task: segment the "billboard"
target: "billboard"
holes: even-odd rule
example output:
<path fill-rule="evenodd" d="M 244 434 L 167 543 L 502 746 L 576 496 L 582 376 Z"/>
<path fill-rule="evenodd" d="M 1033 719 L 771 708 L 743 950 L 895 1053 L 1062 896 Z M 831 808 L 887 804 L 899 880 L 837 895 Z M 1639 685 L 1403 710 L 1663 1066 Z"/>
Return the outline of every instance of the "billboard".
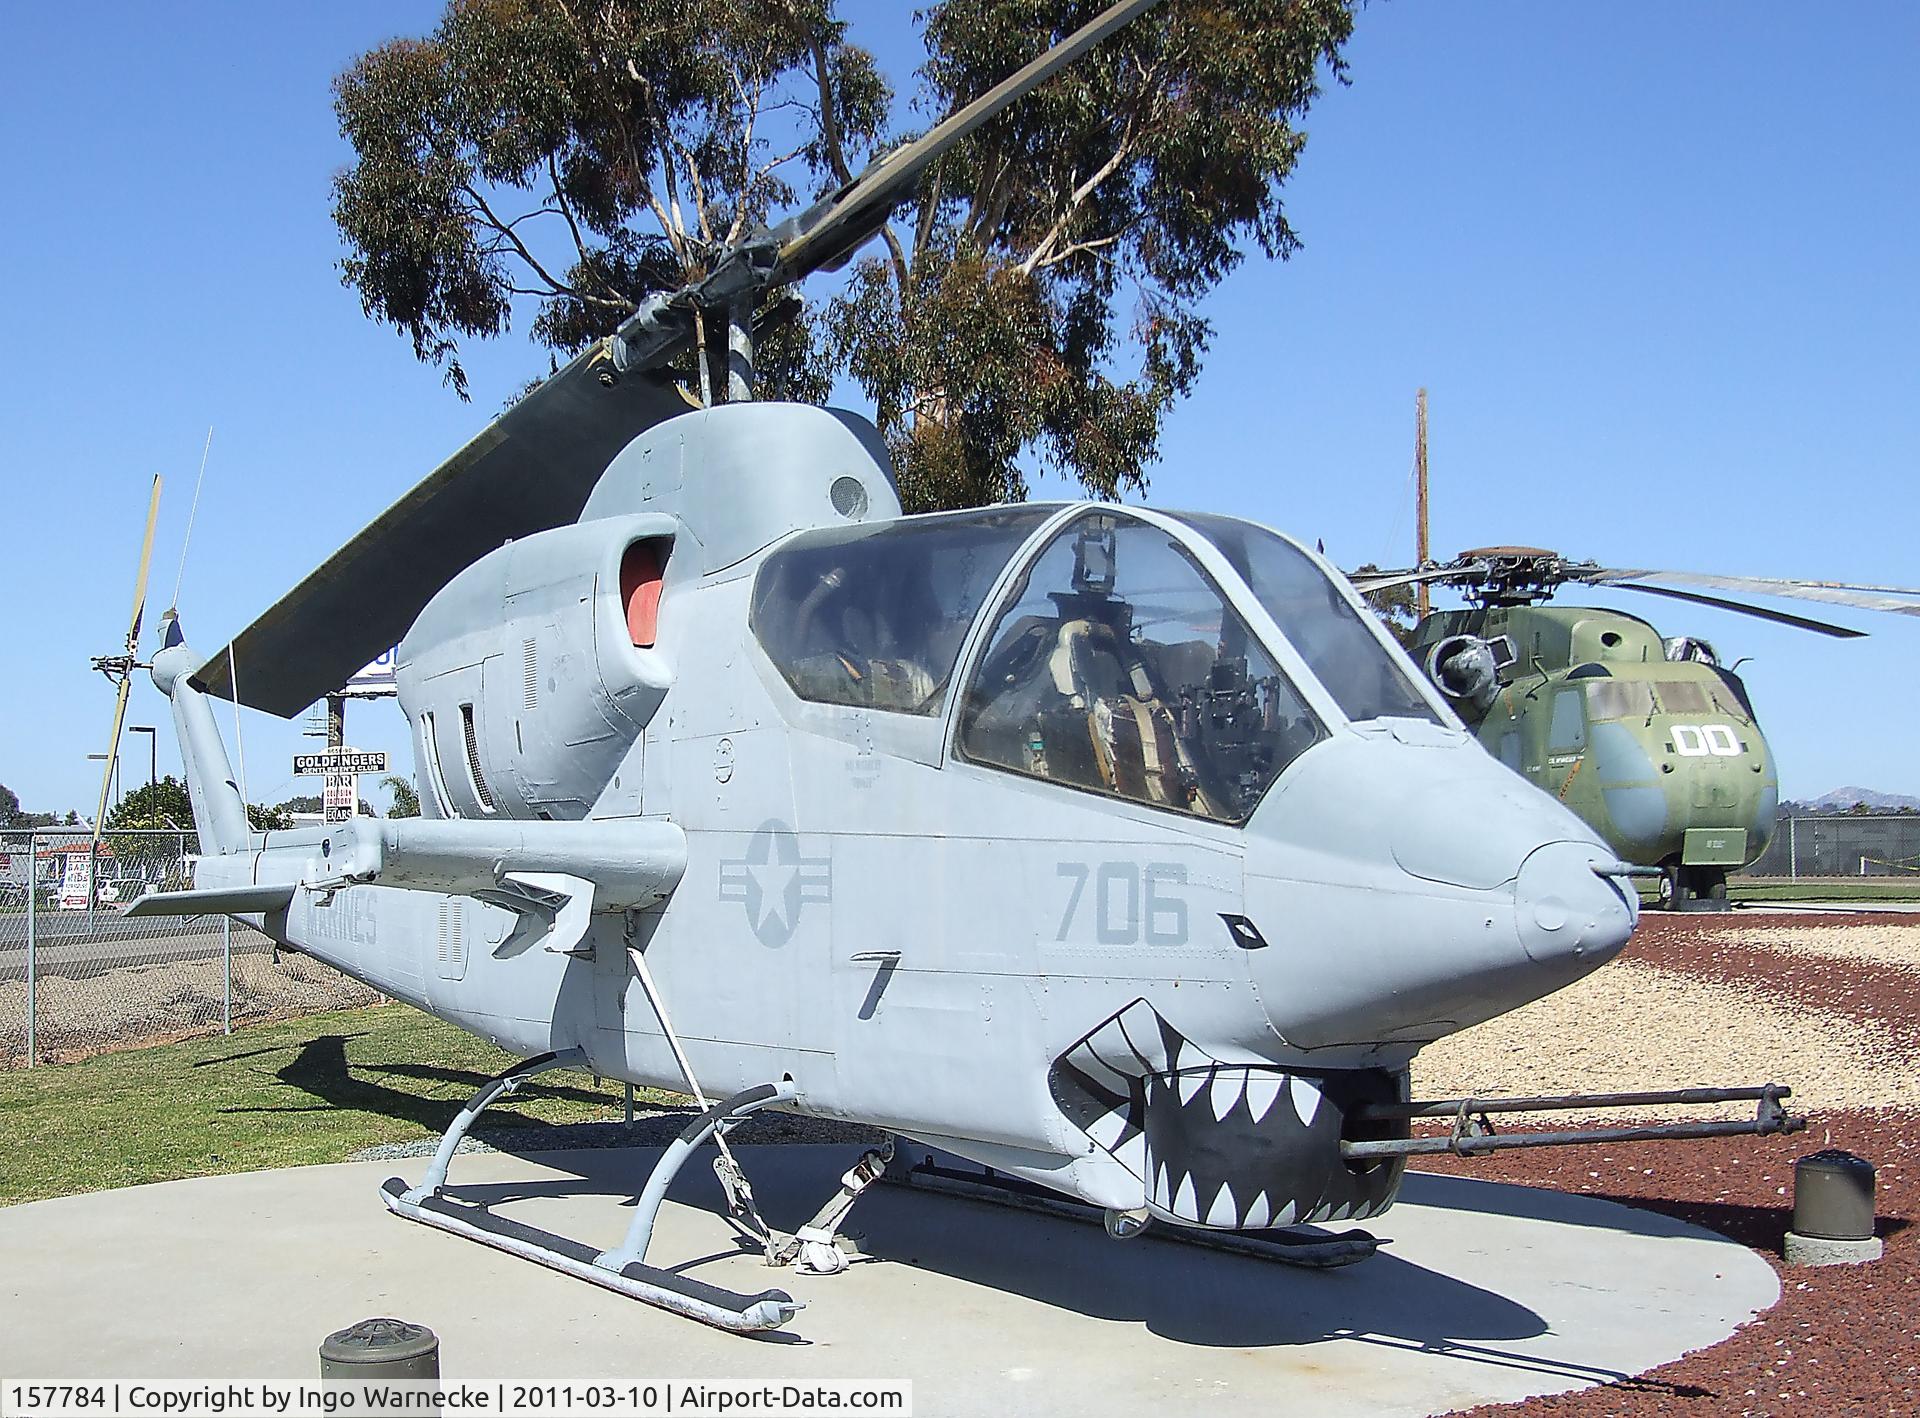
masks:
<path fill-rule="evenodd" d="M 398 647 L 384 652 L 348 680 L 342 692 L 354 697 L 378 697 L 395 695 L 397 691 L 394 678 Z"/>

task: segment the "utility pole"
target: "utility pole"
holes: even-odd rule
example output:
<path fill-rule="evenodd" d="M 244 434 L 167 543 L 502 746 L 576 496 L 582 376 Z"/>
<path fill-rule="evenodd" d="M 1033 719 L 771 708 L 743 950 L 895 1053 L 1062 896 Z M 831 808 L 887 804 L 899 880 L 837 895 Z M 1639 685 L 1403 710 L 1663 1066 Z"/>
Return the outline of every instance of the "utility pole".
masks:
<path fill-rule="evenodd" d="M 350 820 L 357 808 L 357 777 L 330 772 L 323 778 L 322 817 L 325 822 Z M 346 699 L 345 694 L 335 693 L 326 697 L 327 754 L 337 757 L 344 751 L 344 719 Z M 343 776 L 348 803 L 344 811 L 332 800 L 341 794 Z"/>
<path fill-rule="evenodd" d="M 1416 435 L 1416 566 L 1424 567 L 1430 559 L 1430 544 L 1428 478 L 1426 390 L 1423 386 L 1417 392 Z M 1430 613 L 1429 586 L 1423 581 L 1416 586 L 1417 613 L 1422 620 Z"/>

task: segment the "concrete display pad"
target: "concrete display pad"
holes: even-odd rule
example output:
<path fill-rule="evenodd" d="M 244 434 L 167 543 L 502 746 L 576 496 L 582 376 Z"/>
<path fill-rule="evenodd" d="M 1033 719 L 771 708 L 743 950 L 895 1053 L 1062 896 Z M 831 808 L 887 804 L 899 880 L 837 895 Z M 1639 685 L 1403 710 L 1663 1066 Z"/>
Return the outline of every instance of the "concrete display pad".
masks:
<path fill-rule="evenodd" d="M 768 1270 L 733 1245 L 705 1159 L 694 1159 L 661 1215 L 648 1261 L 744 1292 L 778 1285 L 809 1304 L 785 1333 L 750 1340 L 709 1329 L 474 1243 L 389 1215 L 375 1191 L 389 1174 L 417 1181 L 426 1159 L 316 1167 L 189 1180 L 0 1209 L 0 1377 L 310 1379 L 325 1334 L 367 1316 L 397 1315 L 437 1330 L 447 1379 L 622 1379 L 739 1384 L 912 1380 L 918 1415 L 1208 1413 L 1429 1414 L 1629 1377 L 1719 1340 L 1778 1298 L 1777 1276 L 1759 1256 L 1714 1234 L 1647 1212 L 1552 1191 L 1411 1174 L 1401 1202 L 1369 1228 L 1393 1244 L 1351 1269 L 1313 1273 L 1147 1238 L 1115 1243 L 1098 1228 L 942 1195 L 874 1187 L 852 1213 L 867 1258 L 835 1278 Z M 603 1246 L 618 1241 L 655 1148 L 456 1157 L 450 1193 L 551 1231 Z M 793 1228 L 827 1196 L 859 1148 L 793 1145 L 738 1148 L 772 1224 Z"/>

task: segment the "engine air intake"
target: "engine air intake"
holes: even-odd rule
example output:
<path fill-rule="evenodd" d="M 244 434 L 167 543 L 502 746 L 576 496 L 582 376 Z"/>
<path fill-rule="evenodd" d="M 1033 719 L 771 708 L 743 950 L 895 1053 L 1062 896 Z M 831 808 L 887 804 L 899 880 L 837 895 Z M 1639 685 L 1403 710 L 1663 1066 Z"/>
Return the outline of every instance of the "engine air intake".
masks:
<path fill-rule="evenodd" d="M 648 539 L 630 544 L 623 555 L 620 572 L 620 593 L 631 643 L 640 648 L 651 648 L 656 644 L 658 609 L 667 548 L 670 544 L 661 539 Z"/>

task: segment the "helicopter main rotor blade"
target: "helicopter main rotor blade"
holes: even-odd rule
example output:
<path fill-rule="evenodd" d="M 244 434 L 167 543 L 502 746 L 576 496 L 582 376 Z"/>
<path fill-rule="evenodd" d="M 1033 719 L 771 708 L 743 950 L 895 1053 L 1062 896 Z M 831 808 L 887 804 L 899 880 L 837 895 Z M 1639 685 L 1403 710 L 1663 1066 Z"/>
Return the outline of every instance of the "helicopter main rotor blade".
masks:
<path fill-rule="evenodd" d="M 1802 599 L 1878 611 L 1920 616 L 1920 600 L 1903 600 L 1899 597 L 1920 598 L 1920 588 L 1885 586 L 1780 578 L 1733 576 L 1663 570 L 1633 570 L 1600 568 L 1573 578 L 1596 584 L 1630 585 L 1644 578 L 1682 585 Z"/>
<path fill-rule="evenodd" d="M 893 208 L 905 198 L 930 165 L 973 132 L 1157 4 L 1159 0 L 1121 0 L 1064 40 L 934 126 L 925 135 L 876 160 L 849 185 L 788 223 L 794 230 L 775 229 L 783 241 L 772 279 L 781 284 L 841 263 L 875 234 Z"/>
<path fill-rule="evenodd" d="M 572 522 L 608 463 L 634 436 L 689 407 L 669 382 L 627 377 L 606 388 L 594 366 L 606 357 L 598 347 L 582 354 L 506 410 L 258 617 L 231 644 L 233 664 L 241 683 L 240 703 L 288 718 L 331 692 L 401 639 L 428 600 L 460 570 L 507 540 Z M 233 699 L 228 648 L 220 648 L 194 673 L 194 683 L 208 693 Z"/>
<path fill-rule="evenodd" d="M 614 367 L 622 372 L 651 369 L 680 352 L 691 340 L 695 310 L 723 309 L 743 303 L 751 308 L 776 287 L 798 281 L 818 270 L 835 269 L 881 230 L 894 208 L 907 197 L 930 165 L 1000 113 L 1160 2 L 1156 0 L 1119 0 L 1086 25 L 911 142 L 875 160 L 852 181 L 800 213 L 739 243 L 722 255 L 709 275 L 691 286 L 649 297 L 607 342 Z"/>
<path fill-rule="evenodd" d="M 1405 585 L 1452 581 L 1469 581 L 1485 574 L 1488 569 L 1484 563 L 1474 563 L 1466 566 L 1457 565 L 1419 570 L 1392 571 L 1373 573 L 1348 573 L 1348 579 L 1355 589 L 1363 594 Z"/>
<path fill-rule="evenodd" d="M 1838 638 L 1865 638 L 1865 632 L 1808 617 L 1720 597 L 1628 580 L 1600 580 L 1593 583 L 1616 589 L 1643 592 L 1714 607 Z"/>

